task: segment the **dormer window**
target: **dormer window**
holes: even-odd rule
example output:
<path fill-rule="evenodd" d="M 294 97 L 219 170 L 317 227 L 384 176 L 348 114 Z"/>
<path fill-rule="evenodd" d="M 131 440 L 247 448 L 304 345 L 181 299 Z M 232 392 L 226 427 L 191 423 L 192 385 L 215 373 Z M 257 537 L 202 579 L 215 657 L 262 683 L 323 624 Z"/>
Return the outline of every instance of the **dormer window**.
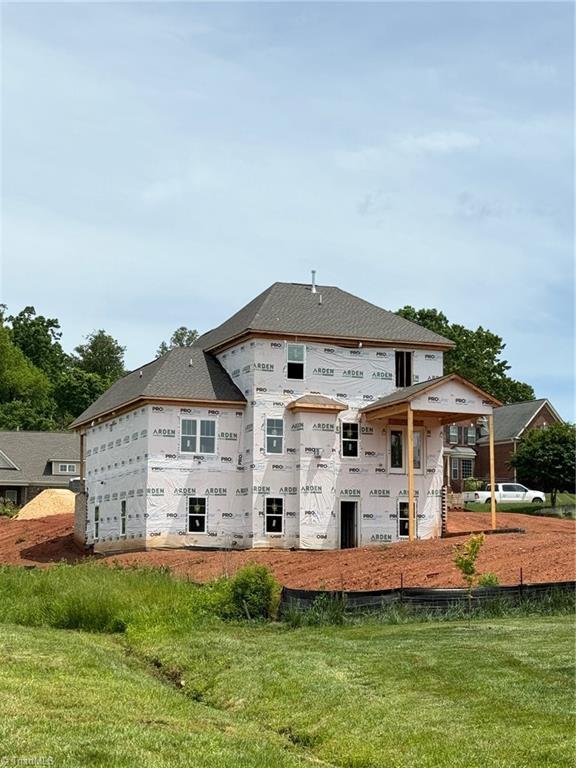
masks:
<path fill-rule="evenodd" d="M 395 354 L 396 378 L 396 387 L 401 388 L 411 386 L 413 382 L 412 377 L 412 352 L 408 351 L 396 351 Z"/>
<path fill-rule="evenodd" d="M 75 474 L 77 471 L 77 464 L 73 463 L 59 462 L 53 462 L 52 465 L 54 474 L 64 474 L 66 475 L 71 474 Z"/>
<path fill-rule="evenodd" d="M 287 378 L 289 379 L 304 380 L 305 353 L 305 345 L 301 344 L 287 344 Z"/>

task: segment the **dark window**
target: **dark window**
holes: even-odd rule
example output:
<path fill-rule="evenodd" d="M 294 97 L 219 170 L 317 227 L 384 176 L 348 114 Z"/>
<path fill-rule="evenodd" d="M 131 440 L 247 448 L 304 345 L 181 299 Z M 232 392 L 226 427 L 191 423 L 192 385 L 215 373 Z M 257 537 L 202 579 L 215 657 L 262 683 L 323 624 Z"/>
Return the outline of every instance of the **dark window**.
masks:
<path fill-rule="evenodd" d="M 287 344 L 287 378 L 302 380 L 304 379 L 304 366 L 305 346 L 301 344 Z"/>
<path fill-rule="evenodd" d="M 407 351 L 395 351 L 396 375 L 396 387 L 407 387 L 412 385 L 412 353 Z"/>
<path fill-rule="evenodd" d="M 359 425 L 356 423 L 342 423 L 342 456 L 349 457 L 358 457 L 359 453 Z"/>
<path fill-rule="evenodd" d="M 391 469 L 397 469 L 401 470 L 404 466 L 403 461 L 404 457 L 403 444 L 403 434 L 402 430 L 391 430 L 390 437 Z"/>
<path fill-rule="evenodd" d="M 122 499 L 121 504 L 121 512 L 120 516 L 121 526 L 121 535 L 126 535 L 126 501 Z"/>
<path fill-rule="evenodd" d="M 283 498 L 266 498 L 265 507 L 265 533 L 283 533 Z"/>
<path fill-rule="evenodd" d="M 409 537 L 409 501 L 398 501 L 398 536 L 401 538 L 405 538 Z M 414 519 L 415 527 L 417 526 L 416 505 L 416 500 L 414 503 Z"/>
<path fill-rule="evenodd" d="M 99 537 L 99 531 L 100 513 L 99 506 L 96 506 L 94 512 L 94 538 L 96 541 Z"/>
<path fill-rule="evenodd" d="M 206 520 L 207 516 L 206 503 L 206 498 L 200 498 L 190 497 L 188 501 L 188 533 L 206 533 Z"/>

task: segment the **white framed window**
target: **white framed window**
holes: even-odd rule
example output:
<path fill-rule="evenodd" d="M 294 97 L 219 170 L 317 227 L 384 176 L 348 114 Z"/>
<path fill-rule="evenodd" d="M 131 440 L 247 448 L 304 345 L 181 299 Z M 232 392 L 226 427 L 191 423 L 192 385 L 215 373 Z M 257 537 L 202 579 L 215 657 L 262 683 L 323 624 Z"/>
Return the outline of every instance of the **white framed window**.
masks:
<path fill-rule="evenodd" d="M 448 429 L 448 440 L 450 444 L 458 444 L 458 425 L 450 425 Z"/>
<path fill-rule="evenodd" d="M 412 369 L 412 352 L 397 350 L 395 353 L 395 373 L 396 387 L 401 388 L 411 386 L 413 382 Z"/>
<path fill-rule="evenodd" d="M 461 460 L 461 467 L 462 479 L 469 478 L 473 476 L 473 460 L 465 458 Z"/>
<path fill-rule="evenodd" d="M 287 378 L 292 379 L 303 380 L 305 377 L 305 344 L 289 344 L 287 346 Z"/>
<path fill-rule="evenodd" d="M 343 457 L 359 457 L 359 424 L 352 422 L 343 422 L 341 425 L 341 453 Z"/>
<path fill-rule="evenodd" d="M 98 540 L 99 536 L 100 513 L 99 506 L 95 506 L 94 513 L 94 540 Z"/>
<path fill-rule="evenodd" d="M 409 504 L 408 500 L 398 500 L 397 505 L 398 536 L 400 539 L 409 538 Z M 417 501 L 415 498 L 414 503 L 414 513 L 415 535 L 417 535 Z"/>
<path fill-rule="evenodd" d="M 476 441 L 476 428 L 473 426 L 467 428 L 467 444 L 470 445 L 475 445 Z"/>
<path fill-rule="evenodd" d="M 196 497 L 189 497 L 188 502 L 188 533 L 203 534 L 207 532 L 207 505 L 206 498 Z"/>
<path fill-rule="evenodd" d="M 76 464 L 70 463 L 71 464 L 65 463 L 58 463 L 58 472 L 64 474 L 76 473 Z M 103 450 L 102 446 L 100 450 Z M 104 448 L 105 450 L 105 445 Z"/>
<path fill-rule="evenodd" d="M 390 473 L 405 473 L 405 459 L 404 436 L 404 430 L 400 428 L 390 428 Z"/>
<path fill-rule="evenodd" d="M 211 419 L 193 419 L 183 418 L 181 421 L 181 442 L 180 447 L 181 453 L 216 454 L 216 421 Z"/>
<path fill-rule="evenodd" d="M 458 458 L 454 457 L 451 457 L 451 479 L 454 480 L 458 480 L 459 478 L 459 468 L 458 466 L 459 462 Z"/>
<path fill-rule="evenodd" d="M 284 427 L 283 419 L 273 418 L 266 418 L 266 453 L 273 454 L 283 454 Z"/>
<path fill-rule="evenodd" d="M 265 533 L 276 534 L 281 534 L 283 531 L 283 524 L 284 500 L 280 497 L 267 497 L 265 500 Z"/>
<path fill-rule="evenodd" d="M 18 495 L 18 491 L 15 489 L 5 489 L 0 492 L 0 496 L 2 496 L 6 501 L 11 503 L 15 505 L 17 504 Z"/>
<path fill-rule="evenodd" d="M 121 535 L 126 535 L 126 524 L 127 520 L 126 509 L 126 500 L 121 500 L 120 523 L 120 531 Z"/>

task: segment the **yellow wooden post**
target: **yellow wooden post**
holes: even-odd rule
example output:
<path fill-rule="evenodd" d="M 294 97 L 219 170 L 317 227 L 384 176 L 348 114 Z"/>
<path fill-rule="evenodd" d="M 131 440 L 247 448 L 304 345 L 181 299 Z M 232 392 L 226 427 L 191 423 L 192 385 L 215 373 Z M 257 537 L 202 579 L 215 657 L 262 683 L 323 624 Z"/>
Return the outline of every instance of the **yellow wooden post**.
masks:
<path fill-rule="evenodd" d="M 493 414 L 491 413 L 488 417 L 489 445 L 489 464 L 490 476 L 491 498 L 491 525 L 492 529 L 496 529 L 496 501 L 495 480 L 494 437 L 494 431 Z"/>
<path fill-rule="evenodd" d="M 408 443 L 407 450 L 408 472 L 408 500 L 409 510 L 408 514 L 409 526 L 409 540 L 412 541 L 415 539 L 415 510 L 414 479 L 414 442 L 413 419 L 413 412 L 410 403 L 408 403 L 407 416 L 407 431 Z"/>

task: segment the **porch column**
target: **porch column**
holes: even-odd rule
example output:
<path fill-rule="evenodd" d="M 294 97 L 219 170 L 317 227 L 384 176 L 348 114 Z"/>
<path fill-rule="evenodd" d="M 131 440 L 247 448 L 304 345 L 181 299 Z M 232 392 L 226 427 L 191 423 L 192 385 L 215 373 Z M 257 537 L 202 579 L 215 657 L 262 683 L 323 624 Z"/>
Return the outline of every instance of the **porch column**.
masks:
<path fill-rule="evenodd" d="M 493 414 L 491 412 L 488 416 L 489 446 L 489 464 L 491 493 L 491 525 L 492 529 L 496 529 L 496 507 L 495 484 L 494 434 Z"/>
<path fill-rule="evenodd" d="M 407 448 L 408 456 L 408 499 L 409 509 L 408 513 L 409 529 L 409 540 L 412 541 L 415 539 L 415 507 L 414 503 L 415 499 L 414 494 L 414 441 L 413 418 L 413 413 L 410 402 L 407 406 L 407 428 L 408 444 Z"/>

